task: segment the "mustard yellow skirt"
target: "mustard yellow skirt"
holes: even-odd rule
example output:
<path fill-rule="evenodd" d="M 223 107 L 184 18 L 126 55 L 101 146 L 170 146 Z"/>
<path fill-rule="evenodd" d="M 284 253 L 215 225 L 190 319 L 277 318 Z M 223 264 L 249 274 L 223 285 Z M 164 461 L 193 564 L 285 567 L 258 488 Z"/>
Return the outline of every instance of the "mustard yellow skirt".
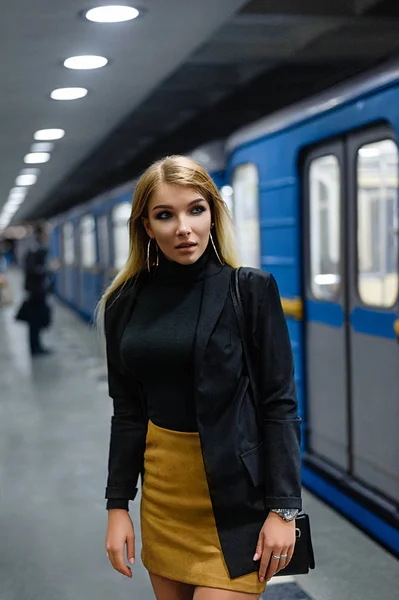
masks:
<path fill-rule="evenodd" d="M 207 483 L 198 433 L 177 432 L 159 427 L 149 421 L 145 454 L 145 473 L 141 504 L 142 562 L 149 572 L 176 581 L 202 587 L 209 587 L 261 595 L 265 589 L 265 584 L 260 583 L 256 572 L 234 579 L 230 578 L 224 559 L 218 536 Z"/>

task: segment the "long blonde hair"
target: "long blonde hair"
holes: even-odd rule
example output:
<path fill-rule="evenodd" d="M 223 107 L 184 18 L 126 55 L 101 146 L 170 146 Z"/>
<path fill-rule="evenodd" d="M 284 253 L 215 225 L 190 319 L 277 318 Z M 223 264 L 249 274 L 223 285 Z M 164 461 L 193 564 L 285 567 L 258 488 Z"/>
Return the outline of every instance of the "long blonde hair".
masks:
<path fill-rule="evenodd" d="M 221 196 L 217 187 L 207 172 L 200 164 L 188 157 L 176 155 L 167 157 L 152 164 L 143 174 L 137 184 L 133 198 L 132 209 L 129 221 L 129 255 L 125 264 L 103 295 L 99 303 L 97 311 L 97 321 L 101 328 L 106 303 L 111 294 L 119 288 L 123 289 L 126 282 L 148 267 L 146 263 L 147 248 L 149 237 L 145 230 L 142 219 L 148 216 L 148 203 L 152 195 L 161 184 L 167 184 L 193 188 L 207 200 L 211 208 L 213 227 L 213 239 L 219 255 L 222 261 L 234 267 L 240 266 L 235 245 L 234 226 L 227 207 Z"/>

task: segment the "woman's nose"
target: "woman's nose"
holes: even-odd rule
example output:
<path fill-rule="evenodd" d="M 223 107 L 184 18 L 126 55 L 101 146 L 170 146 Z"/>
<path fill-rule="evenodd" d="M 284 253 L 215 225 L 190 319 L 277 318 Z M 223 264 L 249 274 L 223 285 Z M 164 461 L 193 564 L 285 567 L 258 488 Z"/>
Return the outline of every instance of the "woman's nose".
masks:
<path fill-rule="evenodd" d="M 177 235 L 188 235 L 191 231 L 191 229 L 188 223 L 185 222 L 185 220 L 180 220 L 178 224 L 177 233 Z"/>

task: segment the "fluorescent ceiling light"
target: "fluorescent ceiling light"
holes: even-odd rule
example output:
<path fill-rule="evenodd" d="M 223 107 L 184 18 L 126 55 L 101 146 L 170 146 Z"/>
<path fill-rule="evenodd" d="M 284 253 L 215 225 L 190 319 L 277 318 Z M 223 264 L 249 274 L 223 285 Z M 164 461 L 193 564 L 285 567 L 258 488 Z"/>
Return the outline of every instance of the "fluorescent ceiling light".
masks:
<path fill-rule="evenodd" d="M 54 149 L 54 144 L 50 142 L 42 142 L 38 143 L 35 143 L 31 145 L 31 151 L 32 153 L 41 152 L 50 152 Z"/>
<path fill-rule="evenodd" d="M 9 196 L 18 197 L 16 196 L 21 196 L 25 197 L 27 193 L 27 192 L 26 188 L 19 187 L 15 187 L 10 190 Z"/>
<path fill-rule="evenodd" d="M 38 141 L 42 141 L 55 140 L 63 138 L 66 132 L 62 129 L 44 129 L 42 130 L 36 131 L 34 135 L 34 139 Z"/>
<path fill-rule="evenodd" d="M 139 11 L 133 7 L 118 5 L 110 5 L 95 8 L 90 10 L 86 13 L 86 18 L 91 21 L 102 23 L 111 23 L 127 21 L 137 18 L 139 15 Z"/>
<path fill-rule="evenodd" d="M 24 202 L 25 196 L 26 195 L 16 195 L 10 194 L 7 201 L 12 204 L 20 204 Z"/>
<path fill-rule="evenodd" d="M 82 98 L 86 96 L 88 92 L 87 88 L 73 87 L 66 88 L 61 88 L 53 90 L 50 95 L 52 99 L 57 100 L 73 100 Z"/>
<path fill-rule="evenodd" d="M 20 171 L 20 175 L 37 175 L 40 173 L 40 169 L 36 168 L 25 168 Z"/>
<path fill-rule="evenodd" d="M 64 65 L 66 68 L 79 70 L 83 70 L 96 69 L 104 67 L 108 62 L 107 58 L 101 56 L 91 55 L 85 55 L 79 56 L 71 57 L 65 60 Z"/>
<path fill-rule="evenodd" d="M 38 152 L 34 153 L 30 153 L 24 156 L 24 162 L 27 164 L 38 164 L 45 163 L 49 161 L 51 156 L 49 153 L 43 152 Z"/>
<path fill-rule="evenodd" d="M 33 185 L 35 184 L 37 179 L 37 175 L 31 174 L 25 174 L 18 176 L 16 179 L 16 185 L 19 186 L 28 186 Z"/>
<path fill-rule="evenodd" d="M 17 205 L 12 205 L 6 204 L 3 208 L 3 214 L 10 216 L 14 215 L 17 210 L 18 210 L 19 206 Z"/>
<path fill-rule="evenodd" d="M 16 199 L 10 198 L 5 206 L 19 207 L 24 202 L 24 198 L 21 197 L 20 199 Z"/>

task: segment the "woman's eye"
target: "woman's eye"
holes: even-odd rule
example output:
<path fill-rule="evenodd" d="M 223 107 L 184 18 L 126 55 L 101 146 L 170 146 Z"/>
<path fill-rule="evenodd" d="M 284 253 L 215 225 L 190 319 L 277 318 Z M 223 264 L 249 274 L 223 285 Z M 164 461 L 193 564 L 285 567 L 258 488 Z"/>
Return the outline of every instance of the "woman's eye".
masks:
<path fill-rule="evenodd" d="M 166 211 L 162 212 L 161 212 L 156 215 L 156 219 L 163 220 L 165 220 L 169 218 L 170 217 L 170 213 Z"/>
<path fill-rule="evenodd" d="M 193 212 L 194 215 L 198 215 L 203 213 L 206 209 L 202 206 L 198 206 L 194 208 L 192 212 Z"/>

